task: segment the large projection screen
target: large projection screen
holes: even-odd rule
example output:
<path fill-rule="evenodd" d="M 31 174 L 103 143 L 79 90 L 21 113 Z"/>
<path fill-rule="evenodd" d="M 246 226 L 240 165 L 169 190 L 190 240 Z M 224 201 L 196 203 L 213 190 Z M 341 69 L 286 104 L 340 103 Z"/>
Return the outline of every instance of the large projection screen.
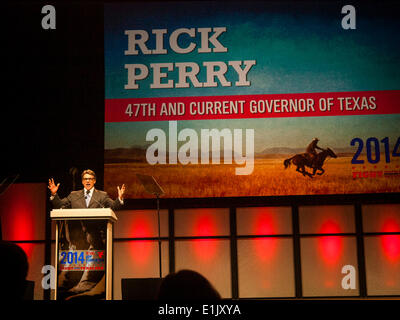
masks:
<path fill-rule="evenodd" d="M 400 24 L 394 4 L 364 3 L 348 6 L 334 2 L 167 2 L 105 4 L 104 9 L 105 81 L 105 151 L 104 182 L 106 191 L 112 192 L 117 184 L 125 183 L 129 186 L 126 198 L 150 198 L 136 177 L 137 173 L 153 176 L 162 187 L 167 198 L 180 198 L 336 194 L 381 193 L 400 192 L 400 44 L 397 40 Z"/>

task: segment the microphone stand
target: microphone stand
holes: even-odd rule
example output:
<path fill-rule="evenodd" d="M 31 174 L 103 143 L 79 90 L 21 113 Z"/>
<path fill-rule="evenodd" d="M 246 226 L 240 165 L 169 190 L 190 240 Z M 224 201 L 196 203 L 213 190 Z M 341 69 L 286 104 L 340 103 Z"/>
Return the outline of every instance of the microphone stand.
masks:
<path fill-rule="evenodd" d="M 156 195 L 157 207 L 158 226 L 158 244 L 159 262 L 159 274 L 160 280 L 162 277 L 162 267 L 161 256 L 162 258 L 161 251 L 161 240 L 160 223 L 160 214 L 159 197 L 160 199 L 159 194 L 154 194 Z"/>
<path fill-rule="evenodd" d="M 160 207 L 159 201 L 161 195 L 165 194 L 165 193 L 153 177 L 148 175 L 136 174 L 136 175 L 148 193 L 153 195 L 156 196 L 157 209 L 158 229 L 158 244 L 159 266 L 159 274 L 160 280 L 162 277 L 162 266 L 161 243 L 161 238 Z"/>

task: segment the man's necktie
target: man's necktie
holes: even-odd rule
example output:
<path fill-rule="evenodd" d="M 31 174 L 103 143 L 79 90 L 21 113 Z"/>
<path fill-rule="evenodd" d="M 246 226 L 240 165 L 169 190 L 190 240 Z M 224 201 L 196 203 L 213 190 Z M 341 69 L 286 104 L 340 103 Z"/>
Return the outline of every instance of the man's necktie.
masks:
<path fill-rule="evenodd" d="M 89 206 L 90 198 L 90 191 L 88 190 L 87 189 L 85 198 L 86 200 L 86 206 L 88 207 Z"/>

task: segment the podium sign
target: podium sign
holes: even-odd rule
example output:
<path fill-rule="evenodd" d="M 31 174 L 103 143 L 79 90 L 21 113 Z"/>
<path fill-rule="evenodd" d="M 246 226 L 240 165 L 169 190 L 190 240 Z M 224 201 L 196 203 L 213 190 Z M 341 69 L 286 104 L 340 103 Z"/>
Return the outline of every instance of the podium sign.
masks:
<path fill-rule="evenodd" d="M 113 211 L 108 208 L 86 208 L 84 209 L 58 209 L 52 210 L 50 215 L 52 220 L 56 221 L 56 247 L 55 251 L 56 285 L 55 293 L 53 299 L 58 300 L 86 299 L 101 299 L 112 300 L 112 238 L 113 224 L 117 219 Z"/>

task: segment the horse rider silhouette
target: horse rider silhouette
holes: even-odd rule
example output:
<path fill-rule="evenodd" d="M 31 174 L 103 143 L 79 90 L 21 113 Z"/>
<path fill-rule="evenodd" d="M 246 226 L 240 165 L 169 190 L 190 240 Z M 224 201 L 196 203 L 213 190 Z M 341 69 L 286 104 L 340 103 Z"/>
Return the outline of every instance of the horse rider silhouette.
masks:
<path fill-rule="evenodd" d="M 316 148 L 322 151 L 325 149 L 319 147 L 317 144 L 318 144 L 319 140 L 318 138 L 314 138 L 308 146 L 307 145 L 306 152 L 308 156 L 310 161 L 314 161 L 313 160 L 317 154 Z"/>

